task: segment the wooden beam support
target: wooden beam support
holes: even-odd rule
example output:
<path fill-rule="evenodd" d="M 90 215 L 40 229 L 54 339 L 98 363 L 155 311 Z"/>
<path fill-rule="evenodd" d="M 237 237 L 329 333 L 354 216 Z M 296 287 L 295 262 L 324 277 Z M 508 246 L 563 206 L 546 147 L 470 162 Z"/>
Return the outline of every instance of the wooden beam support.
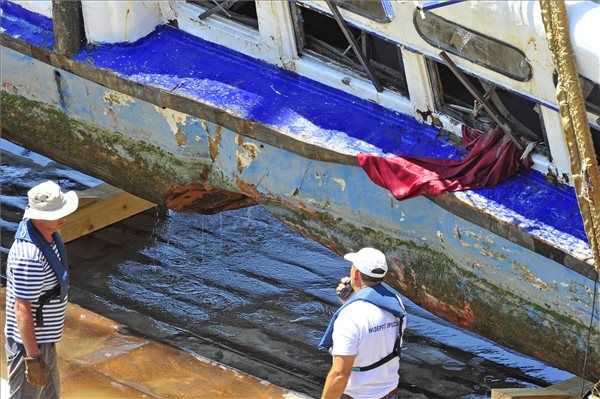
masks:
<path fill-rule="evenodd" d="M 593 384 L 580 378 L 576 377 L 564 382 L 544 388 L 526 388 L 492 389 L 491 399 L 581 399 L 582 391 L 583 386 L 583 393 L 588 392 L 591 388 Z"/>
<path fill-rule="evenodd" d="M 80 0 L 52 0 L 52 4 L 54 37 L 54 50 L 58 53 L 70 57 L 77 53 L 86 41 L 83 16 L 82 13 L 82 5 Z"/>
<path fill-rule="evenodd" d="M 156 206 L 156 204 L 135 196 L 110 185 L 106 184 L 102 184 L 79 193 L 80 203 L 78 210 L 72 214 L 66 217 L 66 222 L 60 232 L 62 237 L 65 242 L 69 242 L 127 218 Z"/>

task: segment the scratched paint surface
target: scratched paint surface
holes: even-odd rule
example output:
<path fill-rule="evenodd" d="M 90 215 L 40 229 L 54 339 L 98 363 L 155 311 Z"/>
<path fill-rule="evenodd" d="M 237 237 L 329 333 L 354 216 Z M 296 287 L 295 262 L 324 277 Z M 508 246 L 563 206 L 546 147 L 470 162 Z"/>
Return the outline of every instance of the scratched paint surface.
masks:
<path fill-rule="evenodd" d="M 436 138 L 437 129 L 418 123 L 413 119 L 283 70 L 205 41 L 167 26 L 162 26 L 146 37 L 132 44 L 95 46 L 82 50 L 76 58 L 81 61 L 112 70 L 134 81 L 166 89 L 224 109 L 242 117 L 258 121 L 306 141 L 342 152 L 354 154 L 359 152 L 386 153 L 444 158 L 460 158 L 461 152 L 445 140 Z M 510 209 L 530 232 L 554 244 L 566 247 L 587 242 L 573 189 L 556 187 L 544 181 L 542 175 L 531 170 L 492 189 L 474 190 L 480 204 L 491 212 L 500 208 Z M 6 34 L 22 35 L 34 29 L 48 29 L 48 23 L 34 23 L 44 18 L 7 2 L 1 5 L 11 20 L 33 21 L 29 24 L 8 24 Z M 573 238 L 564 235 L 559 239 L 553 237 L 553 231 L 565 232 Z"/>

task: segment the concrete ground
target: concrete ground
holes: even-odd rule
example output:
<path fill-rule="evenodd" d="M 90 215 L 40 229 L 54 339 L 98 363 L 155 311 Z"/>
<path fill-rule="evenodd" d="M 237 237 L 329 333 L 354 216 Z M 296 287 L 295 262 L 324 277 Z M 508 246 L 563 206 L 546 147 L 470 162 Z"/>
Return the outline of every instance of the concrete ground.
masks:
<path fill-rule="evenodd" d="M 241 398 L 264 399 L 269 398 L 294 399 L 307 397 L 276 386 L 210 360 L 198 357 L 166 345 L 128 334 L 118 323 L 70 303 L 67 312 L 64 338 L 57 347 L 61 374 L 61 399 L 142 399 Z M 4 337 L 1 333 L 2 342 L 0 367 L 1 387 L 0 397 L 7 398 L 6 369 L 4 347 Z M 0 288 L 0 326 L 4 327 L 5 303 L 5 290 Z"/>

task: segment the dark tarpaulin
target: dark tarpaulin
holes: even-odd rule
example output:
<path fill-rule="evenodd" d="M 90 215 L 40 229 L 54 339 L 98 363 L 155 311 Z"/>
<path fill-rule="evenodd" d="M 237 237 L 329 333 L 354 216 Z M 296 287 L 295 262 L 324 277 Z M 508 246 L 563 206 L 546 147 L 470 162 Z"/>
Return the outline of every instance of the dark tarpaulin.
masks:
<path fill-rule="evenodd" d="M 411 157 L 391 156 L 385 157 L 369 154 L 358 154 L 358 160 L 360 165 L 366 172 L 372 181 L 378 185 L 387 189 L 399 200 L 421 195 L 435 196 L 448 191 L 458 191 L 476 188 L 493 186 L 505 179 L 514 175 L 522 168 L 529 168 L 532 164 L 530 157 L 520 161 L 522 151 L 518 149 L 508 136 L 500 128 L 492 129 L 485 133 L 463 126 L 462 133 L 463 143 L 469 152 L 465 158 L 461 160 L 435 159 L 422 157 Z"/>

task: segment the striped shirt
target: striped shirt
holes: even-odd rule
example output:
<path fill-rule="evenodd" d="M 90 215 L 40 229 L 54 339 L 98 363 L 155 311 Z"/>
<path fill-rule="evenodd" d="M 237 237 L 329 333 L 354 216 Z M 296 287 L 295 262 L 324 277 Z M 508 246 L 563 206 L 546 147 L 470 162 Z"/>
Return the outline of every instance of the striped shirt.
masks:
<path fill-rule="evenodd" d="M 52 299 L 42 308 L 44 326 L 38 326 L 34 319 L 38 305 L 38 300 L 41 295 L 57 286 L 59 282 L 51 267 L 38 247 L 29 241 L 16 240 L 11 247 L 7 261 L 6 319 L 5 330 L 5 336 L 21 344 L 22 341 L 15 317 L 15 298 L 30 301 L 35 330 L 36 339 L 38 344 L 59 342 L 63 332 L 67 299 L 63 301 L 59 298 Z M 50 245 L 60 259 L 59 252 L 54 242 Z"/>

